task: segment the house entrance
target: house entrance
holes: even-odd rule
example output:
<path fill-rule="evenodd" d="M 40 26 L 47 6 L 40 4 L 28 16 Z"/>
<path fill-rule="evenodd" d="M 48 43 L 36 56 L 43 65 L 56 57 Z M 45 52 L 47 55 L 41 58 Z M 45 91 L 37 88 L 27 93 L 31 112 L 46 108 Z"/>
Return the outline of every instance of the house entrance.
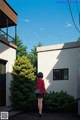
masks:
<path fill-rule="evenodd" d="M 5 106 L 6 106 L 6 61 L 0 60 L 0 107 Z"/>

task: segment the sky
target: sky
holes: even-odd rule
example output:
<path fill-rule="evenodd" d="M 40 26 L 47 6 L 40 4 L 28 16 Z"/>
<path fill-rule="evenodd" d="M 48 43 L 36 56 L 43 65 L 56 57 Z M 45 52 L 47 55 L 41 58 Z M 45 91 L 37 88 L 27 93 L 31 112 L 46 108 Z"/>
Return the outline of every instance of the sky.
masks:
<path fill-rule="evenodd" d="M 68 3 L 68 0 L 6 0 L 12 8 L 16 11 L 18 15 L 17 28 L 17 34 L 22 41 L 23 45 L 27 46 L 27 50 L 29 51 L 40 42 L 44 46 L 56 44 L 71 42 L 77 41 L 77 40 L 80 36 L 80 34 L 76 29 L 74 25 L 72 20 Z M 78 14 L 80 10 L 80 0 L 75 0 L 69 0 L 70 2 L 71 9 L 74 20 L 77 27 L 80 31 L 79 17 L 79 14 Z M 10 30 L 11 34 L 13 34 L 12 30 Z M 76 1 L 77 1 L 77 5 L 76 2 Z"/>

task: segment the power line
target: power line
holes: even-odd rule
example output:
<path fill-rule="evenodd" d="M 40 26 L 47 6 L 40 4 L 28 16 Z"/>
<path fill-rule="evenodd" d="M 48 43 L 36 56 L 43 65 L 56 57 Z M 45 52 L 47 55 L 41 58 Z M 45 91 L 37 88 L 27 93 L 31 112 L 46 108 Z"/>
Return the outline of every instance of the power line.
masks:
<path fill-rule="evenodd" d="M 74 20 L 71 8 L 70 3 L 70 1 L 68 0 L 68 3 L 71 16 L 73 23 L 77 31 L 80 33 L 80 31 L 76 25 L 76 24 Z"/>

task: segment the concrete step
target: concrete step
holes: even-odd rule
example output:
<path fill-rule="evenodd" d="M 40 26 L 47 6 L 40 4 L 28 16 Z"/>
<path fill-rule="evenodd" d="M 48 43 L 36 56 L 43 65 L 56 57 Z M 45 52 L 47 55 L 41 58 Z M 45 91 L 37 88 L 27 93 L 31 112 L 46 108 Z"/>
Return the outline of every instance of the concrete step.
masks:
<path fill-rule="evenodd" d="M 12 106 L 3 106 L 5 107 L 0 107 L 0 112 L 4 112 L 3 111 L 7 112 L 12 110 L 13 109 Z"/>
<path fill-rule="evenodd" d="M 16 115 L 20 114 L 22 111 L 14 110 L 12 106 L 4 106 L 6 107 L 2 107 L 0 108 L 0 112 L 8 112 L 9 119 L 15 116 Z"/>

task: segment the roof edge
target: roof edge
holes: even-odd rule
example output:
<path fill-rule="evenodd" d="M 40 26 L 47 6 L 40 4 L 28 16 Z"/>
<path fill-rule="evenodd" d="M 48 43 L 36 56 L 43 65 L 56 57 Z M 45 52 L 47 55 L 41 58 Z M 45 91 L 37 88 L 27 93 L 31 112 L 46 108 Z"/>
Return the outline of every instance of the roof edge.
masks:
<path fill-rule="evenodd" d="M 57 44 L 45 46 L 37 47 L 37 52 L 42 52 L 49 51 L 58 50 L 65 49 L 76 48 L 80 47 L 80 42 L 69 42 L 67 43 Z"/>
<path fill-rule="evenodd" d="M 3 1 L 12 9 L 12 11 L 17 15 L 18 15 L 15 11 L 8 3 L 6 0 Z"/>

